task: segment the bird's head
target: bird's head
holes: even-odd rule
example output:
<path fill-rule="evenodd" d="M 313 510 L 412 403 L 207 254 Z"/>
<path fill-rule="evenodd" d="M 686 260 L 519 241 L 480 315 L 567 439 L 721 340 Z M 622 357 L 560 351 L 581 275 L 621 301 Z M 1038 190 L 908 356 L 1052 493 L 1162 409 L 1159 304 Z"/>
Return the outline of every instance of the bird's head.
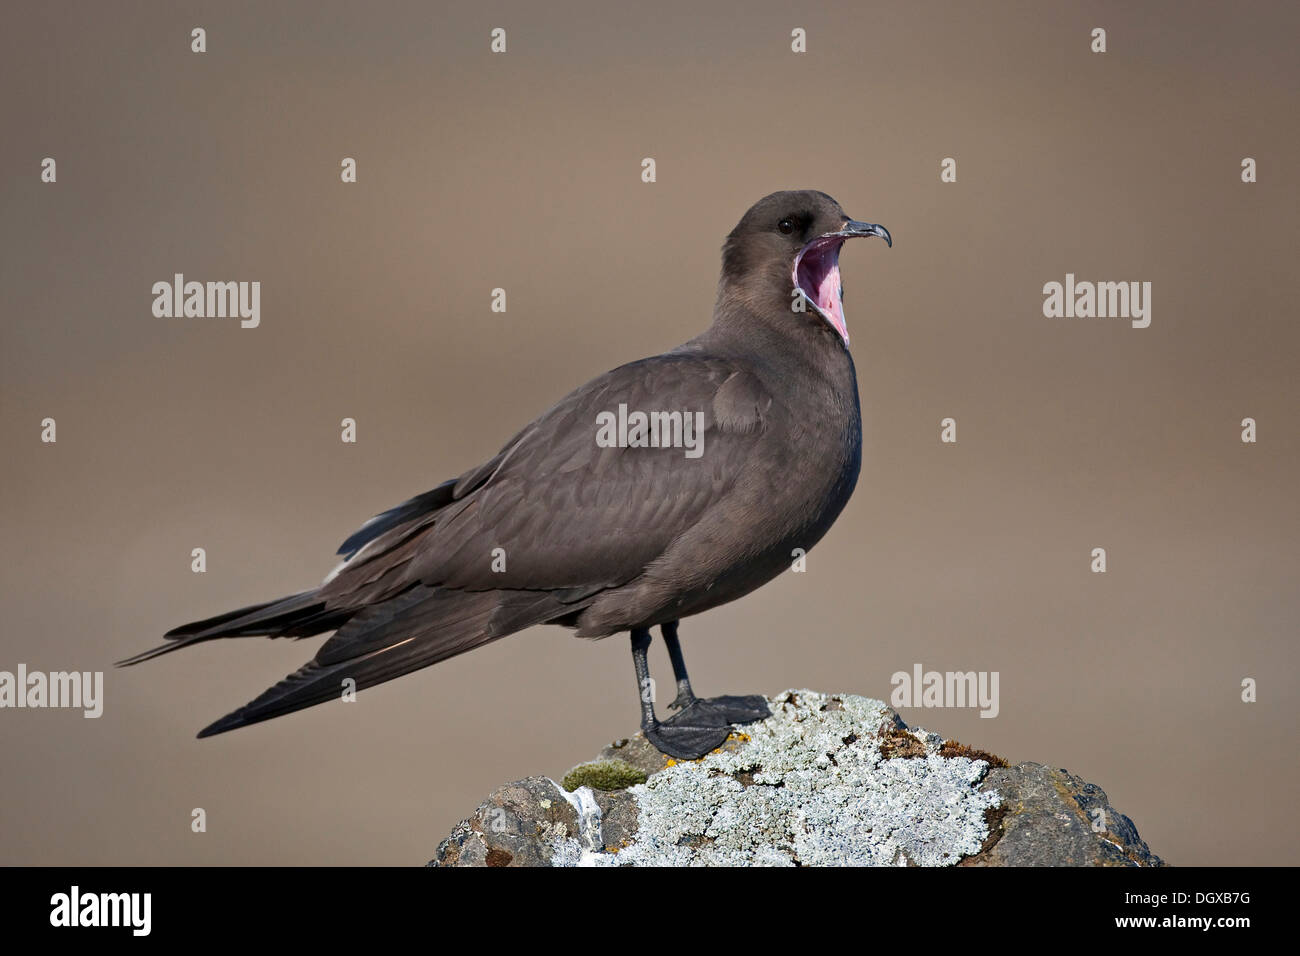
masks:
<path fill-rule="evenodd" d="M 847 346 L 849 339 L 843 308 L 843 291 L 839 268 L 839 251 L 848 238 L 878 236 L 892 246 L 890 234 L 882 225 L 852 220 L 832 197 L 812 189 L 771 193 L 752 206 L 728 236 L 723 249 L 723 265 L 719 294 L 721 307 L 734 300 L 752 314 L 781 316 L 797 329 L 799 323 L 816 323 L 813 328 L 832 328 Z"/>

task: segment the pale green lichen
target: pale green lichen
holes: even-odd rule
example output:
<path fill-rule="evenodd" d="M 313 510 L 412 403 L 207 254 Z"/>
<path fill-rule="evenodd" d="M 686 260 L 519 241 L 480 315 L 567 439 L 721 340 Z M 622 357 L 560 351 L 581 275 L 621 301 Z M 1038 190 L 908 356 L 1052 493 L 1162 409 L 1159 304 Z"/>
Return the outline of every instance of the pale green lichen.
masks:
<path fill-rule="evenodd" d="M 637 803 L 639 822 L 634 842 L 616 854 L 591 851 L 571 839 L 556 847 L 556 863 L 574 865 L 950 865 L 978 852 L 988 832 L 984 812 L 1000 803 L 998 794 L 977 788 L 988 767 L 987 761 L 940 755 L 943 738 L 915 728 L 913 732 L 925 752 L 910 759 L 883 759 L 878 731 L 888 714 L 883 702 L 849 695 L 826 695 L 800 689 L 771 698 L 772 717 L 744 728 L 752 739 L 741 746 L 670 766 L 629 789 Z"/>

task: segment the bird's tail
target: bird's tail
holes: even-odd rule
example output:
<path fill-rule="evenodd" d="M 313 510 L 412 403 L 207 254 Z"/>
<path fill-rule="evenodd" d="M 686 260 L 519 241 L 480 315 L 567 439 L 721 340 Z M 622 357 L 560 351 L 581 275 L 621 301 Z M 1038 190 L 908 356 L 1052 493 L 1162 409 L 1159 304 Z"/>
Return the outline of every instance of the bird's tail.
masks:
<path fill-rule="evenodd" d="M 360 690 L 437 663 L 530 626 L 558 619 L 582 604 L 567 604 L 553 593 L 532 591 L 450 591 L 418 586 L 392 599 L 359 611 L 322 646 L 313 660 L 247 704 L 203 729 L 197 736 L 204 738 L 342 697 L 343 689 Z"/>
<path fill-rule="evenodd" d="M 238 609 L 172 629 L 164 635 L 166 643 L 116 662 L 116 666 L 130 666 L 197 643 L 219 638 L 251 636 L 300 637 L 319 633 L 339 627 L 352 615 L 352 611 L 328 611 L 317 591 L 311 590 L 268 602 Z"/>

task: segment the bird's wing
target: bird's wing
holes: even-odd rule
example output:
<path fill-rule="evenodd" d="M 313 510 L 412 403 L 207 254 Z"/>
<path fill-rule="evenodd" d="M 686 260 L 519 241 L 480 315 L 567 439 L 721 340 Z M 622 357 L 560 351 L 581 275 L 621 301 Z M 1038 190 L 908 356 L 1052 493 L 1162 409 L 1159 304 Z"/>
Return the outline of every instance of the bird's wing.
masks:
<path fill-rule="evenodd" d="M 771 456 L 762 446 L 769 416 L 781 411 L 753 375 L 724 359 L 688 353 L 671 353 L 618 368 L 575 391 L 518 434 L 492 460 L 377 517 L 342 545 L 347 561 L 311 597 L 311 617 L 347 620 L 308 663 L 248 704 L 204 729 L 199 736 L 210 736 L 337 698 L 343 688 L 363 689 L 432 664 L 538 623 L 561 620 L 586 607 L 597 594 L 641 575 L 685 531 L 703 523 L 726 522 L 722 512 L 735 489 L 749 479 L 748 495 L 754 495 L 752 457 Z M 599 412 L 618 414 L 620 403 L 632 411 L 698 413 L 703 424 L 701 455 L 687 458 L 685 447 L 603 447 L 596 442 Z"/>
<path fill-rule="evenodd" d="M 682 350 L 619 367 L 571 393 L 519 433 L 490 461 L 381 516 L 344 543 L 351 556 L 320 590 L 331 606 L 359 606 L 382 600 L 415 585 L 471 590 L 547 590 L 577 598 L 633 579 L 731 492 L 753 455 L 761 455 L 767 417 L 780 411 L 758 379 L 729 359 Z M 601 414 L 620 415 L 620 404 L 630 413 L 679 413 L 703 424 L 699 457 L 689 457 L 685 447 L 602 447 L 597 440 Z"/>

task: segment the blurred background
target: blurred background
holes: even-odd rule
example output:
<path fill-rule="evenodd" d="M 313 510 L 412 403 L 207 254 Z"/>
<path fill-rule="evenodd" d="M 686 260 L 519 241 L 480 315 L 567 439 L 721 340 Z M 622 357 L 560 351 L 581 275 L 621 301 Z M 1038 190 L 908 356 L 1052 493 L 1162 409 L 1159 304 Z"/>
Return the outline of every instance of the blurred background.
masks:
<path fill-rule="evenodd" d="M 170 626 L 313 586 L 334 564 L 334 548 L 370 516 L 473 466 L 565 392 L 613 366 L 671 348 L 708 325 L 723 238 L 751 203 L 777 188 L 821 188 L 855 217 L 887 225 L 895 245 L 848 244 L 841 262 L 865 422 L 863 472 L 853 501 L 806 565 L 741 601 L 683 623 L 695 688 L 708 695 L 806 688 L 888 698 L 895 670 L 998 670 L 1001 712 L 903 709 L 905 720 L 1008 757 L 1060 766 L 1101 785 L 1159 855 L 1176 864 L 1296 864 L 1298 555 L 1297 304 L 1298 7 L 1293 3 L 745 3 L 743 12 L 702 4 L 153 3 L 10 3 L 1 37 L 0 390 L 1 670 L 105 670 L 105 706 L 98 721 L 69 710 L 0 711 L 0 860 L 12 864 L 420 864 L 494 786 L 535 773 L 556 776 L 637 727 L 635 685 L 624 637 L 588 644 L 557 628 L 538 628 L 358 695 L 204 742 L 193 734 L 307 661 L 321 641 L 219 641 L 124 671 L 110 662 L 153 645 Z M 153 317 L 151 285 L 178 272 L 194 280 L 260 280 L 262 323 Z M 1041 287 L 1070 273 L 1081 279 L 1152 282 L 1152 322 L 1043 318 Z M 956 418 L 959 443 L 940 444 L 939 421 Z M 1092 548 L 1107 549 L 1109 572 L 1090 573 Z M 339 441 L 341 418 L 358 421 L 356 445 Z M 1241 183 L 1242 157 L 1258 160 L 1258 183 Z M 342 158 L 357 159 L 358 182 L 340 183 Z M 507 53 L 488 51 L 492 28 L 507 30 Z M 42 158 L 57 159 L 57 184 L 40 182 Z M 1258 421 L 1258 444 L 1240 442 L 1245 416 Z M 40 443 L 44 417 L 57 419 L 57 444 Z M 508 312 L 489 311 L 494 287 L 508 290 Z M 207 53 L 191 53 L 191 29 L 206 28 Z M 1092 28 L 1107 30 L 1107 53 L 1090 52 Z M 207 549 L 207 573 L 189 570 L 194 547 Z M 944 158 L 957 160 L 957 183 L 939 182 Z M 790 52 L 793 28 L 807 30 L 807 53 Z M 1258 680 L 1258 703 L 1240 702 L 1246 677 Z M 642 158 L 656 159 L 657 183 L 640 181 Z M 651 664 L 663 682 L 669 663 L 657 642 Z M 193 808 L 207 811 L 207 833 L 190 832 Z"/>

